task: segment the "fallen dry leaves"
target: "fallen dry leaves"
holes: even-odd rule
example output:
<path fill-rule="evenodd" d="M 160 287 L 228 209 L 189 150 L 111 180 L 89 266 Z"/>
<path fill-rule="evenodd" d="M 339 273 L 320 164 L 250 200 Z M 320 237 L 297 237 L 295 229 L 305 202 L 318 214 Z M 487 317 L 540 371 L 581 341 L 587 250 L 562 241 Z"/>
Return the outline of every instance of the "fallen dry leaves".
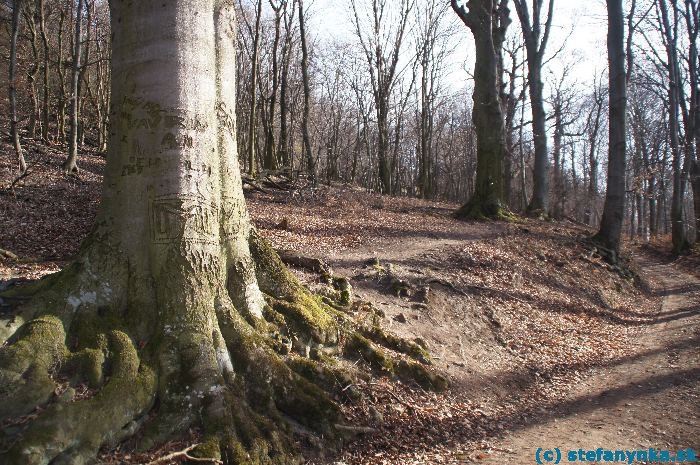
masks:
<path fill-rule="evenodd" d="M 557 411 L 559 398 L 591 367 L 617 363 L 631 352 L 636 335 L 650 319 L 655 305 L 633 283 L 613 273 L 582 244 L 589 231 L 573 224 L 526 221 L 520 224 L 469 224 L 453 220 L 450 215 L 456 205 L 403 198 L 384 198 L 350 186 L 322 186 L 313 192 L 308 189 L 248 193 L 248 206 L 255 224 L 278 247 L 328 259 L 341 258 L 359 247 L 390 246 L 398 239 L 413 238 L 426 246 L 426 251 L 395 266 L 397 276 L 424 286 L 427 282 L 453 314 L 426 306 L 413 308 L 409 298 L 386 296 L 402 312 L 404 324 L 393 318 L 397 330 L 418 333 L 428 326 L 443 333 L 442 352 L 433 350 L 438 367 L 474 383 L 506 383 L 514 393 L 508 399 L 483 394 L 478 402 L 470 396 L 477 387 L 457 384 L 448 393 L 436 394 L 383 377 L 356 387 L 366 395 L 357 403 L 342 405 L 349 424 L 373 427 L 377 432 L 358 437 L 325 463 L 351 464 L 454 464 L 479 462 L 493 452 L 492 442 L 506 432 Z M 80 241 L 88 234 L 97 208 L 103 160 L 97 153 L 82 154 L 80 179 L 65 177 L 58 168 L 64 154 L 56 148 L 45 149 L 29 144 L 28 159 L 32 172 L 11 191 L 6 189 L 13 176 L 6 158 L 0 159 L 0 247 L 19 255 L 20 261 L 0 258 L 0 280 L 17 276 L 32 279 L 57 270 L 77 252 Z M 138 463 L 183 449 L 197 439 L 194 435 L 141 456 L 119 449 L 101 457 L 105 463 Z M 464 373 L 477 364 L 489 376 L 468 378 Z M 354 277 L 354 285 L 376 279 L 365 271 Z"/>

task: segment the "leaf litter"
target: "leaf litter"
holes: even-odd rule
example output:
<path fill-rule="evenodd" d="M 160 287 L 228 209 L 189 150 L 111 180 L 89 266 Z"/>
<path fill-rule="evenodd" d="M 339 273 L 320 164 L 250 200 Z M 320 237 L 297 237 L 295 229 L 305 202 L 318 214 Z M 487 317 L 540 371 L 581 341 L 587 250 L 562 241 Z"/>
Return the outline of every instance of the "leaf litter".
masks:
<path fill-rule="evenodd" d="M 310 463 L 361 464 L 448 464 L 479 463 L 495 451 L 494 443 L 508 431 L 556 412 L 558 401 L 592 367 L 615 363 L 634 352 L 636 337 L 652 319 L 658 301 L 645 294 L 633 280 L 618 275 L 588 249 L 584 241 L 593 231 L 572 223 L 525 220 L 514 224 L 466 223 L 452 219 L 454 204 L 397 197 L 382 197 L 345 184 L 267 192 L 246 192 L 250 213 L 256 225 L 277 247 L 324 259 L 348 274 L 355 290 L 385 312 L 384 325 L 403 337 L 424 339 L 434 358 L 434 366 L 452 378 L 452 387 L 445 393 L 428 392 L 419 387 L 382 376 L 356 387 L 364 394 L 359 402 L 342 404 L 348 424 L 372 427 L 375 431 L 352 440 L 334 457 Z M 36 278 L 59 269 L 76 255 L 81 240 L 89 233 L 97 210 L 104 160 L 96 151 L 81 154 L 79 178 L 63 176 L 59 168 L 63 155 L 61 146 L 45 149 L 29 145 L 27 158 L 33 172 L 8 191 L 14 173 L 6 158 L 0 159 L 0 248 L 18 255 L 18 260 L 0 257 L 0 280 Z M 388 268 L 393 278 L 420 292 L 398 295 L 386 279 Z M 136 463 L 128 453 L 118 451 L 102 457 L 105 463 Z M 151 458 L 187 446 L 186 439 L 152 452 Z M 300 276 L 312 286 L 319 278 L 297 269 Z M 401 255 L 408 237 L 411 241 L 403 259 Z M 371 259 L 380 260 L 381 266 L 369 265 Z"/>

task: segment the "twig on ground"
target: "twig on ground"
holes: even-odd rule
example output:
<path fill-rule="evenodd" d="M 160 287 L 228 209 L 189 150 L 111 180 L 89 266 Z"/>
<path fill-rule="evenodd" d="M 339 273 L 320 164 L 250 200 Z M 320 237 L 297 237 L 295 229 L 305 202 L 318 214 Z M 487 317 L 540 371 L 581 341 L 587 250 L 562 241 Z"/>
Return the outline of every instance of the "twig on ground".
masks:
<path fill-rule="evenodd" d="M 183 458 L 189 461 L 195 462 L 206 463 L 211 463 L 219 465 L 223 465 L 223 461 L 213 458 L 204 458 L 194 457 L 188 454 L 189 452 L 195 449 L 200 444 L 194 444 L 180 451 L 174 452 L 165 456 L 159 458 L 146 464 L 147 465 L 156 465 L 169 462 L 174 459 Z"/>

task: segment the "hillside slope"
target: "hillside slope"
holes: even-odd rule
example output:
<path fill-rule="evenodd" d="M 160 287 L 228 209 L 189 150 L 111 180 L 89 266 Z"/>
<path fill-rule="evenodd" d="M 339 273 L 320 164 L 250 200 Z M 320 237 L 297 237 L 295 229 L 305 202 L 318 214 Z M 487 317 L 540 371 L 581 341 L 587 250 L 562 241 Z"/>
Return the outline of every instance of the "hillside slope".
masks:
<path fill-rule="evenodd" d="M 698 360 L 691 357 L 698 344 L 697 286 L 682 272 L 676 279 L 680 303 L 667 304 L 672 283 L 658 284 L 664 273 L 657 269 L 659 258 L 645 258 L 638 267 L 650 282 L 623 278 L 607 266 L 583 242 L 592 232 L 576 224 L 529 221 L 518 223 L 465 223 L 451 218 L 455 205 L 401 198 L 383 198 L 348 186 L 322 187 L 314 191 L 300 183 L 285 189 L 250 190 L 248 198 L 250 213 L 259 229 L 280 249 L 326 261 L 336 274 L 348 277 L 355 293 L 357 320 L 380 314 L 384 328 L 429 347 L 436 368 L 447 374 L 453 383 L 448 393 L 436 394 L 383 377 L 349 388 L 364 393 L 363 400 L 343 406 L 350 422 L 374 430 L 348 444 L 335 463 L 493 463 L 520 463 L 534 436 L 552 433 L 540 429 L 583 411 L 605 413 L 631 421 L 628 437 L 652 447 L 689 445 L 700 436 L 697 424 L 677 423 L 668 437 L 670 421 L 658 420 L 659 433 L 632 429 L 643 427 L 633 413 L 625 413 L 626 398 L 651 395 L 651 389 L 635 388 L 616 371 L 617 384 L 599 374 L 621 367 L 642 372 L 660 361 L 641 354 L 674 350 L 675 361 L 657 373 L 659 392 L 674 393 L 664 408 L 699 409 L 698 397 L 686 387 L 697 380 Z M 0 248 L 14 252 L 20 260 L 0 258 L 0 281 L 13 278 L 32 279 L 61 268 L 75 253 L 90 228 L 98 205 L 103 159 L 96 153 L 82 155 L 80 177 L 64 177 L 59 170 L 62 152 L 29 146 L 30 174 L 8 190 L 13 178 L 7 157 L 0 158 Z M 295 270 L 311 288 L 320 286 L 321 276 L 308 270 Z M 604 402 L 588 407 L 610 383 L 616 407 Z M 105 451 L 104 463 L 130 463 L 123 455 Z M 619 437 L 603 437 L 600 447 L 624 446 Z M 574 437 L 573 426 L 559 428 L 561 438 Z M 646 387 L 648 376 L 632 382 Z M 678 329 L 681 339 L 669 336 Z M 670 322 L 681 327 L 659 325 Z"/>

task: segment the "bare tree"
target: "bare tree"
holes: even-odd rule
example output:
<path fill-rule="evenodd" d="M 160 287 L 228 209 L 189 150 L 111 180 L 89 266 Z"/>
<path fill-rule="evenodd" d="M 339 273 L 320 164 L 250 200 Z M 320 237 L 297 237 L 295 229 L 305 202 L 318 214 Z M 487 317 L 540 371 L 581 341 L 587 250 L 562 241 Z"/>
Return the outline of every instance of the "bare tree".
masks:
<path fill-rule="evenodd" d="M 675 252 L 681 252 L 689 248 L 683 215 L 683 200 L 685 188 L 685 183 L 683 179 L 681 146 L 679 135 L 680 128 L 679 121 L 681 90 L 680 70 L 678 56 L 678 22 L 677 10 L 673 7 L 671 13 L 675 14 L 672 23 L 669 14 L 669 8 L 666 0 L 658 0 L 658 15 L 667 56 L 667 65 L 669 120 L 669 140 L 672 154 L 673 176 L 673 190 L 671 206 L 671 223 L 673 248 Z"/>
<path fill-rule="evenodd" d="M 300 38 L 302 54 L 301 67 L 303 87 L 303 93 L 304 103 L 302 121 L 302 133 L 305 157 L 307 161 L 307 168 L 308 174 L 313 184 L 316 184 L 316 165 L 311 145 L 309 131 L 309 118 L 311 93 L 309 75 L 309 57 L 305 25 L 305 13 L 303 0 L 298 0 L 299 6 L 299 20 Z"/>
<path fill-rule="evenodd" d="M 12 3 L 12 26 L 10 50 L 9 83 L 9 92 L 11 119 L 11 135 L 16 156 L 18 163 L 20 174 L 24 174 L 27 168 L 19 136 L 17 105 L 17 85 L 18 81 L 17 74 L 17 47 L 19 31 L 19 21 L 22 5 L 22 0 L 14 0 Z"/>
<path fill-rule="evenodd" d="M 623 11 L 622 0 L 607 0 L 608 24 L 607 44 L 609 72 L 609 135 L 607 188 L 605 202 L 599 231 L 593 239 L 607 249 L 608 259 L 612 262 L 616 262 L 619 252 L 620 241 L 625 208 L 626 119 L 627 89 L 625 59 L 624 15 Z"/>
<path fill-rule="evenodd" d="M 498 20 L 499 12 L 507 12 L 505 0 L 498 4 L 493 0 L 470 0 L 461 6 L 456 0 L 451 0 L 452 8 L 463 22 L 471 31 L 475 41 L 476 59 L 474 70 L 473 119 L 477 136 L 477 159 L 476 184 L 471 199 L 456 212 L 456 216 L 464 218 L 476 218 L 483 217 L 500 218 L 507 209 L 504 197 L 503 161 L 507 153 L 507 147 L 505 137 L 505 128 L 498 85 L 500 81 L 499 72 L 499 54 L 494 45 L 494 32 L 500 29 L 500 33 L 504 36 L 508 21 Z"/>
<path fill-rule="evenodd" d="M 370 25 L 366 26 L 358 11 L 357 0 L 351 0 L 353 15 L 352 19 L 356 34 L 359 41 L 366 60 L 374 101 L 377 123 L 378 137 L 377 152 L 380 187 L 382 193 L 392 193 L 392 182 L 391 178 L 392 168 L 390 158 L 389 119 L 391 95 L 397 83 L 399 74 L 397 67 L 409 16 L 414 5 L 414 0 L 400 0 L 398 16 L 392 25 L 388 25 L 390 18 L 391 3 L 386 0 L 371 0 L 369 16 Z"/>
<path fill-rule="evenodd" d="M 593 91 L 589 97 L 588 110 L 586 118 L 585 132 L 587 152 L 588 174 L 588 184 L 584 222 L 592 226 L 596 224 L 599 218 L 598 201 L 598 168 L 599 164 L 598 151 L 600 140 L 601 128 L 603 124 L 603 118 L 605 99 L 602 77 L 595 75 L 593 86 Z"/>
<path fill-rule="evenodd" d="M 694 203 L 696 242 L 700 242 L 700 54 L 698 50 L 698 39 L 700 31 L 700 6 L 697 1 L 685 0 L 683 15 L 685 20 L 688 37 L 689 47 L 687 60 L 690 89 L 690 100 L 686 124 L 686 141 L 688 153 L 691 154 L 690 165 L 690 174 L 694 197 Z"/>
<path fill-rule="evenodd" d="M 443 19 L 446 10 L 442 8 L 436 2 L 428 1 L 424 8 L 419 8 L 417 13 L 416 36 L 416 59 L 420 74 L 420 91 L 418 115 L 418 137 L 417 150 L 418 175 L 417 186 L 418 194 L 423 198 L 432 198 L 437 191 L 436 163 L 434 149 L 436 107 L 438 95 L 440 91 L 440 79 L 446 56 L 448 52 L 447 45 L 450 32 L 443 30 Z"/>
<path fill-rule="evenodd" d="M 532 17 L 531 19 L 527 0 L 514 0 L 515 7 L 519 18 L 526 46 L 528 70 L 528 81 L 532 112 L 532 123 L 535 153 L 534 179 L 534 188 L 528 211 L 538 214 L 546 214 L 548 209 L 549 191 L 549 161 L 546 134 L 546 114 L 544 108 L 542 73 L 543 60 L 551 29 L 553 13 L 554 0 L 549 0 L 546 20 L 542 31 L 541 15 L 543 0 L 532 0 Z"/>
<path fill-rule="evenodd" d="M 257 92 L 258 64 L 260 48 L 260 35 L 262 11 L 262 0 L 256 0 L 256 7 L 254 32 L 252 32 L 253 38 L 251 65 L 250 100 L 248 138 L 247 156 L 248 164 L 248 172 L 254 177 L 257 173 L 257 162 L 255 154 L 256 148 L 256 138 L 257 118 L 256 114 L 257 108 Z"/>
<path fill-rule="evenodd" d="M 70 124 L 69 147 L 68 156 L 63 165 L 64 172 L 68 174 L 76 172 L 78 169 L 77 164 L 79 112 L 80 86 L 80 79 L 82 52 L 81 53 L 82 41 L 82 18 L 85 0 L 78 0 L 78 3 L 75 18 L 75 28 L 73 52 L 73 59 L 70 98 Z"/>
<path fill-rule="evenodd" d="M 263 158 L 263 167 L 268 170 L 276 170 L 278 166 L 278 159 L 275 152 L 276 148 L 275 142 L 274 123 L 275 115 L 277 107 L 277 96 L 280 84 L 279 61 L 280 56 L 279 45 L 281 38 L 282 21 L 286 12 L 287 4 L 287 0 L 279 0 L 279 4 L 273 0 L 268 0 L 274 12 L 274 37 L 271 50 L 270 50 L 272 66 L 271 65 L 270 76 L 272 83 L 269 93 L 265 129 L 265 142 Z"/>

